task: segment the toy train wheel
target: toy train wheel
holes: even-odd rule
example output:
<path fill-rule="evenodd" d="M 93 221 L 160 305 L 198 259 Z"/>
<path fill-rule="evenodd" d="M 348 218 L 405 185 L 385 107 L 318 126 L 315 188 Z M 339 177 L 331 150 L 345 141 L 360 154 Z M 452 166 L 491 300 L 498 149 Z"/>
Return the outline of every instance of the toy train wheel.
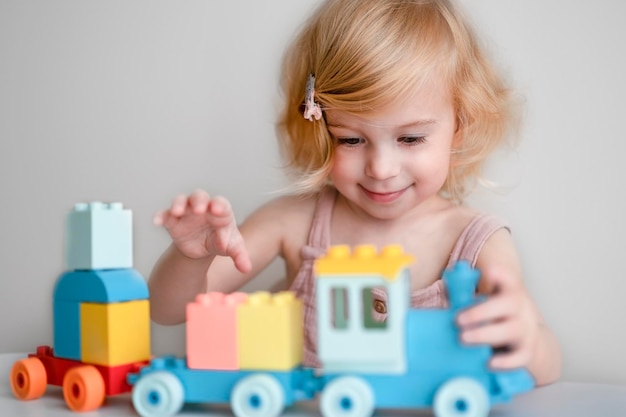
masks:
<path fill-rule="evenodd" d="M 63 381 L 63 393 L 66 404 L 73 411 L 81 412 L 94 410 L 98 408 L 103 404 L 105 397 L 105 386 L 103 378 L 99 371 L 95 367 L 90 365 L 80 366 L 70 369 L 65 375 Z"/>
<path fill-rule="evenodd" d="M 30 400 L 40 398 L 45 392 L 47 385 L 47 372 L 41 360 L 35 357 L 24 359 L 15 362 L 11 370 L 11 386 L 14 396 L 21 400 Z"/>
<path fill-rule="evenodd" d="M 372 390 L 368 383 L 361 379 L 356 377 L 341 377 L 331 381 L 324 389 L 321 395 L 321 412 L 324 417 L 369 417 L 373 414 L 375 405 L 375 398 Z"/>
<path fill-rule="evenodd" d="M 143 417 L 167 417 L 172 416 L 178 413 L 184 404 L 184 389 L 181 382 L 175 375 L 165 371 L 153 372 L 141 377 L 135 384 L 132 391 L 132 400 L 135 410 Z"/>
<path fill-rule="evenodd" d="M 282 413 L 285 403 L 285 395 L 282 387 L 278 381 L 272 376 L 264 374 L 255 374 L 247 377 L 238 382 L 235 386 L 231 394 L 231 407 L 234 413 L 238 417 L 277 417 Z"/>
<path fill-rule="evenodd" d="M 488 394 L 482 384 L 472 378 L 462 377 L 449 380 L 436 391 L 434 402 L 434 412 L 437 417 L 487 417 L 490 410 L 490 402 Z"/>

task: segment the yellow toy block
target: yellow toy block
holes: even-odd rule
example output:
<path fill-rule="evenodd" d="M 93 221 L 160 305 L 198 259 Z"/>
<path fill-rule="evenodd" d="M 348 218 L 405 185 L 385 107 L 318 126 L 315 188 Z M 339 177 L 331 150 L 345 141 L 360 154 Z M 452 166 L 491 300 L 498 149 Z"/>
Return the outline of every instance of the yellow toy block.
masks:
<path fill-rule="evenodd" d="M 237 313 L 240 369 L 269 370 L 289 370 L 301 364 L 303 351 L 303 321 L 302 302 L 296 298 L 293 292 L 285 291 L 273 295 L 267 292 L 259 292 L 251 294 L 246 302 L 239 305 Z"/>
<path fill-rule="evenodd" d="M 346 245 L 336 245 L 329 248 L 326 255 L 316 260 L 315 265 L 315 275 L 321 278 L 325 275 L 352 275 L 361 276 L 365 274 L 370 275 L 379 275 L 390 281 L 395 280 L 399 275 L 400 270 L 413 262 L 413 257 L 404 253 L 401 245 L 390 245 L 386 246 L 378 253 L 374 245 L 362 245 L 355 247 L 354 251 L 350 252 L 350 247 Z"/>
<path fill-rule="evenodd" d="M 150 359 L 150 333 L 149 300 L 136 300 L 132 301 L 106 304 L 100 303 L 80 303 L 81 352 L 81 360 L 86 363 L 110 366 L 115 366 Z"/>

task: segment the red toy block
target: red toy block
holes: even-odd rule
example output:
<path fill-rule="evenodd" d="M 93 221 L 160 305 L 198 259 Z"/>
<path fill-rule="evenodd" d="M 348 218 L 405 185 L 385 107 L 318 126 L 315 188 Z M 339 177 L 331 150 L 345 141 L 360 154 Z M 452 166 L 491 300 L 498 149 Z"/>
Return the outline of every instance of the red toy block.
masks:
<path fill-rule="evenodd" d="M 201 369 L 234 370 L 239 369 L 238 356 L 237 320 L 237 306 L 247 299 L 246 293 L 235 293 L 227 295 L 217 292 L 211 292 L 198 295 L 194 303 L 189 303 L 187 307 L 187 364 L 190 369 Z"/>

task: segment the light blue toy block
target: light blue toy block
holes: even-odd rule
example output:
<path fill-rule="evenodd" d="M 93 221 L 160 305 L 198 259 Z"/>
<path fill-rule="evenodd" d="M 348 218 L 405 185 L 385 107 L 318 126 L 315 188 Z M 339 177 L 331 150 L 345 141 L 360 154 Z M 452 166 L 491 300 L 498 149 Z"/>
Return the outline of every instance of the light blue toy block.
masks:
<path fill-rule="evenodd" d="M 67 215 L 66 234 L 66 257 L 67 269 L 74 270 L 131 268 L 133 264 L 132 229 L 132 211 L 124 209 L 121 203 L 109 203 L 93 202 L 88 204 L 84 203 L 76 204 L 73 210 Z"/>
<path fill-rule="evenodd" d="M 118 269 L 114 270 L 82 270 L 66 272 L 58 279 L 54 291 L 54 301 L 67 301 L 109 303 L 148 299 L 149 295 L 147 284 L 143 276 L 137 271 L 133 269 Z"/>
<path fill-rule="evenodd" d="M 53 309 L 53 344 L 56 357 L 75 360 L 81 361 L 81 356 L 80 318 L 80 303 L 76 301 L 64 301 L 55 299 Z"/>

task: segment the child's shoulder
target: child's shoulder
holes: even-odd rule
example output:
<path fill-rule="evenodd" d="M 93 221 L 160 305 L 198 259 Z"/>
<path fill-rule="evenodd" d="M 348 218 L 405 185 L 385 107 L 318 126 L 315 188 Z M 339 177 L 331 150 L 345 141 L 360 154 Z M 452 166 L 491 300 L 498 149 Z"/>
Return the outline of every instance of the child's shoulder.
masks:
<path fill-rule="evenodd" d="M 482 233 L 483 229 L 487 233 L 491 234 L 494 231 L 504 229 L 508 231 L 509 227 L 507 221 L 503 218 L 495 214 L 489 212 L 466 206 L 457 206 L 450 209 L 446 215 L 449 225 L 462 232 L 471 229 L 478 233 Z"/>
<path fill-rule="evenodd" d="M 314 193 L 304 195 L 290 194 L 286 194 L 275 197 L 262 204 L 250 217 L 265 220 L 269 220 L 275 224 L 279 223 L 288 227 L 295 227 L 298 225 L 303 225 L 307 227 L 314 215 L 318 199 L 318 193 Z"/>
<path fill-rule="evenodd" d="M 486 213 L 464 204 L 456 204 L 442 198 L 442 203 L 439 208 L 433 211 L 432 214 L 435 218 L 439 218 L 443 223 L 455 228 L 463 228 L 471 223 L 475 219 L 481 216 L 487 215 Z"/>
<path fill-rule="evenodd" d="M 264 204 L 261 208 L 262 209 L 274 211 L 289 212 L 294 211 L 299 212 L 303 211 L 313 213 L 317 204 L 319 193 L 310 193 L 301 195 L 297 194 L 285 194 L 275 197 Z"/>
<path fill-rule="evenodd" d="M 295 263 L 294 259 L 298 259 L 301 247 L 306 244 L 315 213 L 319 195 L 316 193 L 304 195 L 288 194 L 276 197 L 268 201 L 256 210 L 247 221 L 251 225 L 262 232 L 267 236 L 275 236 L 281 243 L 282 256 L 291 264 Z"/>

